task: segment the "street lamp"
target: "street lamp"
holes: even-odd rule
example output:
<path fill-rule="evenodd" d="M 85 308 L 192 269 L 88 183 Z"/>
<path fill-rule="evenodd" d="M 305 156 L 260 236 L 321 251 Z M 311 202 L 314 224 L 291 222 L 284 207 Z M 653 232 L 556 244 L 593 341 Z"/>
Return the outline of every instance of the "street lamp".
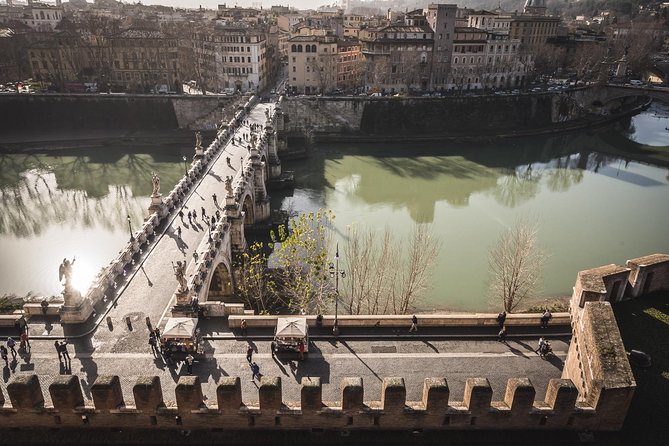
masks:
<path fill-rule="evenodd" d="M 338 323 L 338 302 L 339 298 L 338 291 L 338 281 L 340 274 L 342 278 L 345 278 L 345 271 L 339 269 L 339 259 L 338 242 L 336 248 L 335 263 L 330 262 L 328 270 L 329 270 L 330 277 L 335 279 L 335 319 L 332 332 L 334 336 L 338 336 L 339 332 Z"/>
<path fill-rule="evenodd" d="M 183 156 L 182 159 L 184 163 L 185 175 L 186 177 L 187 175 L 187 157 L 185 156 Z"/>
<path fill-rule="evenodd" d="M 129 227 L 130 239 L 131 242 L 134 242 L 135 240 L 132 229 L 131 222 L 131 218 L 128 213 L 127 217 L 128 227 Z"/>

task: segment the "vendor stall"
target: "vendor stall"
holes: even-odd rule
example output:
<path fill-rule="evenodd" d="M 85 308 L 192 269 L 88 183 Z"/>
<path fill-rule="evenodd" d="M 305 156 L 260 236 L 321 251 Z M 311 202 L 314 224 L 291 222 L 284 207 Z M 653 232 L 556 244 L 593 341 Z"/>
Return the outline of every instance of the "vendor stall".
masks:
<path fill-rule="evenodd" d="M 308 353 L 309 340 L 308 335 L 308 328 L 306 318 L 300 317 L 279 317 L 277 321 L 273 345 L 276 352 L 288 351 L 295 352 L 299 352 L 302 344 L 304 353 Z"/>
<path fill-rule="evenodd" d="M 176 318 L 169 318 L 162 333 L 162 340 L 163 350 L 170 353 L 198 353 L 199 341 L 197 334 L 197 330 L 198 318 L 186 318 L 178 317 Z"/>

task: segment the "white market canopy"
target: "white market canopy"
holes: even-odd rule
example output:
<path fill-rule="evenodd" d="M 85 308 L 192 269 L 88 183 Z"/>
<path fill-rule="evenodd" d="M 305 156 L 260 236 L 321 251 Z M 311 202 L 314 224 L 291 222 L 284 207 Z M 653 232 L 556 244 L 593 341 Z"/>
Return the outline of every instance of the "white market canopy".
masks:
<path fill-rule="evenodd" d="M 307 333 L 307 325 L 306 318 L 291 317 L 287 317 L 283 318 L 277 318 L 276 337 L 289 337 L 296 338 L 305 337 Z"/>
<path fill-rule="evenodd" d="M 169 318 L 165 326 L 162 336 L 169 338 L 193 338 L 198 321 L 198 318 Z"/>

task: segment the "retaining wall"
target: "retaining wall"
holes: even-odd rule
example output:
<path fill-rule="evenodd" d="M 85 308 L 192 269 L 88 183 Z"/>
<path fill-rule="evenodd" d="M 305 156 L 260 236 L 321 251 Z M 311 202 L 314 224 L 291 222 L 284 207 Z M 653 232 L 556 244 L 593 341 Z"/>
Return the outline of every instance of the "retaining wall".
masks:
<path fill-rule="evenodd" d="M 17 94 L 15 95 L 0 95 L 0 114 L 4 117 L 0 122 L 0 132 L 7 134 L 17 134 L 32 135 L 36 133 L 70 131 L 75 133 L 96 130 L 122 130 L 126 131 L 183 129 L 197 119 L 207 115 L 217 108 L 231 106 L 236 99 L 232 97 L 212 96 L 165 95 L 47 94 Z"/>

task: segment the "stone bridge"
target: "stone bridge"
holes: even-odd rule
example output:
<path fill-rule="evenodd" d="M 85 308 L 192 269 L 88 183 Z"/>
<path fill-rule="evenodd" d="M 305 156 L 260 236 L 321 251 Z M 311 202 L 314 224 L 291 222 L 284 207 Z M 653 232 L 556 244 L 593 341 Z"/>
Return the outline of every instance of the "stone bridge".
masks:
<path fill-rule="evenodd" d="M 62 324 L 83 324 L 94 314 L 98 325 L 105 315 L 113 320 L 115 314 L 132 313 L 142 306 L 146 316 L 157 323 L 176 301 L 176 308 L 196 310 L 196 303 L 209 306 L 213 314 L 243 311 L 243 304 L 227 305 L 223 302 L 234 294 L 235 284 L 233 268 L 233 256 L 246 250 L 245 226 L 269 222 L 270 214 L 267 181 L 281 176 L 281 165 L 277 150 L 284 144 L 282 102 L 257 104 L 252 96 L 228 123 L 223 125 L 208 148 L 196 148 L 193 163 L 184 176 L 165 197 L 159 193 L 152 195 L 148 216 L 116 258 L 102 271 L 86 293 L 64 293 L 64 304 L 52 304 L 47 313 L 59 312 Z M 174 264 L 179 260 L 186 266 L 187 287 L 176 287 Z M 24 308 L 27 314 L 40 314 L 43 310 L 39 304 L 27 304 Z M 182 217 L 190 211 L 200 214 L 192 220 Z M 207 218 L 203 218 L 202 211 L 206 211 Z"/>
<path fill-rule="evenodd" d="M 606 85 L 595 85 L 574 89 L 570 94 L 583 108 L 595 113 L 613 113 L 621 107 L 632 103 L 642 97 L 647 97 L 656 100 L 669 101 L 669 88 L 621 85 L 611 84 Z"/>

